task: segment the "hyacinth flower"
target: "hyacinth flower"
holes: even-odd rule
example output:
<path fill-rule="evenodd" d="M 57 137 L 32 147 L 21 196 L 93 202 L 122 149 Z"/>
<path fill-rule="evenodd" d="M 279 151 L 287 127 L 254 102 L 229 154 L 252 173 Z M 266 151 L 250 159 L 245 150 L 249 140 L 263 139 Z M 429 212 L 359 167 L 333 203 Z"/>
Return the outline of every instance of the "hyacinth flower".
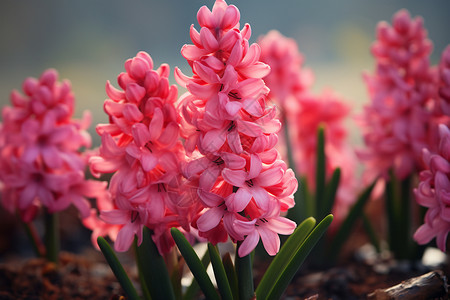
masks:
<path fill-rule="evenodd" d="M 364 74 L 371 103 L 365 107 L 359 119 L 366 147 L 359 154 L 367 169 L 365 176 L 372 179 L 381 175 L 381 183 L 386 185 L 385 196 L 388 221 L 388 242 L 395 257 L 401 259 L 410 259 L 417 255 L 413 249 L 410 237 L 412 188 L 411 181 L 418 171 L 424 168 L 421 149 L 426 148 L 436 153 L 438 143 L 437 126 L 448 118 L 441 107 L 439 99 L 439 81 L 437 69 L 429 65 L 429 58 L 432 48 L 432 44 L 423 25 L 423 21 L 420 17 L 412 18 L 406 10 L 401 10 L 393 16 L 392 26 L 385 22 L 380 22 L 377 28 L 377 39 L 371 49 L 376 61 L 376 69 L 374 74 Z"/>
<path fill-rule="evenodd" d="M 426 165 L 426 169 L 420 173 L 420 181 L 417 188 L 414 191 L 417 203 L 422 206 L 428 208 L 424 220 L 424 224 L 419 227 L 414 235 L 414 239 L 420 244 L 428 244 L 432 239 L 436 239 L 437 246 L 445 253 L 446 247 L 447 237 L 450 230 L 450 143 L 450 130 L 448 126 L 440 123 L 439 127 L 440 141 L 437 153 L 432 153 L 427 149 L 423 149 L 423 157 Z"/>
<path fill-rule="evenodd" d="M 27 78 L 23 84 L 23 94 L 15 90 L 11 94 L 11 106 L 4 107 L 2 111 L 3 123 L 0 130 L 1 141 L 0 148 L 0 179 L 2 183 L 2 204 L 9 212 L 18 214 L 23 222 L 31 226 L 31 222 L 36 218 L 40 210 L 45 211 L 46 237 L 46 255 L 49 260 L 57 262 L 58 248 L 57 213 L 66 209 L 71 205 L 75 206 L 79 211 L 81 219 L 89 216 L 90 208 L 89 198 L 102 198 L 106 193 L 106 182 L 102 182 L 86 179 L 84 174 L 89 154 L 81 152 L 81 148 L 89 148 L 91 144 L 90 136 L 86 130 L 90 122 L 90 115 L 87 111 L 81 120 L 73 119 L 74 105 L 74 98 L 69 81 L 58 82 L 58 74 L 56 70 L 50 69 L 42 73 L 39 79 Z"/>
<path fill-rule="evenodd" d="M 293 172 L 281 159 L 275 147 L 278 140 L 277 132 L 282 128 L 275 107 L 270 105 L 268 97 L 269 90 L 262 78 L 269 74 L 271 68 L 260 60 L 261 47 L 257 44 L 250 44 L 251 29 L 249 23 L 240 28 L 240 13 L 236 7 L 221 0 L 217 0 L 211 11 L 205 6 L 200 9 L 196 17 L 201 28 L 197 31 L 193 25 L 190 29 L 190 36 L 193 44 L 183 46 L 181 53 L 192 68 L 192 76 L 186 76 L 179 69 L 175 69 L 175 77 L 178 83 L 188 90 L 179 100 L 179 108 L 183 117 L 181 131 L 181 135 L 185 141 L 186 153 L 190 156 L 184 174 L 191 182 L 198 182 L 198 199 L 204 208 L 199 217 L 192 225 L 198 230 L 199 236 L 206 239 L 213 244 L 230 239 L 237 244 L 236 268 L 240 271 L 238 275 L 243 298 L 252 297 L 252 281 L 244 272 L 251 266 L 249 256 L 260 240 L 269 255 L 276 255 L 280 250 L 279 234 L 289 235 L 294 231 L 296 224 L 282 215 L 294 205 L 293 195 L 297 189 L 297 181 Z M 259 286 L 255 294 L 267 296 L 259 291 Z"/>
<path fill-rule="evenodd" d="M 341 228 L 350 228 L 348 221 L 356 216 L 357 212 L 350 213 L 351 208 L 355 203 L 358 197 L 358 182 L 355 175 L 357 160 L 356 154 L 347 141 L 347 131 L 344 125 L 345 119 L 349 116 L 350 108 L 341 97 L 328 88 L 317 95 L 310 90 L 315 78 L 313 72 L 303 66 L 304 57 L 299 50 L 295 40 L 284 36 L 277 31 L 272 30 L 258 40 L 261 50 L 261 60 L 269 65 L 272 71 L 263 79 L 270 89 L 269 98 L 279 107 L 284 125 L 284 139 L 279 148 L 285 152 L 291 168 L 293 168 L 301 181 L 302 191 L 296 194 L 296 206 L 289 212 L 288 217 L 297 220 L 302 220 L 311 214 L 319 219 L 331 211 L 335 217 L 332 227 L 335 235 L 345 219 L 347 224 Z M 361 202 L 367 201 L 363 193 L 360 197 Z M 336 248 L 332 252 L 339 253 Z M 342 229 L 341 231 L 351 231 Z"/>
<path fill-rule="evenodd" d="M 174 244 L 168 237 L 170 227 L 183 227 L 186 231 L 190 231 L 189 224 L 199 206 L 187 197 L 183 197 L 179 187 L 182 183 L 180 168 L 185 155 L 179 136 L 179 118 L 174 105 L 177 99 L 177 86 L 168 84 L 169 66 L 164 64 L 154 71 L 152 58 L 146 52 L 140 52 L 134 57 L 125 62 L 125 71 L 118 76 L 119 91 L 108 81 L 106 85 L 106 91 L 109 98 L 104 103 L 104 110 L 108 114 L 110 123 L 97 125 L 97 131 L 102 140 L 98 155 L 90 158 L 90 167 L 93 174 L 114 173 L 110 181 L 109 189 L 111 196 L 107 205 L 99 203 L 100 213 L 99 220 L 111 225 L 110 229 L 114 231 L 119 227 L 118 235 L 113 237 L 116 251 L 123 252 L 129 249 L 136 235 L 138 239 L 138 246 L 142 243 L 143 227 L 148 227 L 152 232 L 152 237 L 161 254 L 169 252 Z"/>
<path fill-rule="evenodd" d="M 450 158 L 449 154 L 450 142 L 450 71 L 450 46 L 447 46 L 442 55 L 439 67 L 439 96 L 434 107 L 434 116 L 435 123 L 441 122 L 436 129 L 439 134 L 439 138 L 435 144 L 439 145 L 437 151 L 431 152 L 428 148 L 423 149 L 423 160 L 426 167 L 420 174 L 418 187 L 414 189 L 415 198 L 418 204 L 428 209 L 425 215 L 424 224 L 419 227 L 414 235 L 414 239 L 420 244 L 428 244 L 432 239 L 436 239 L 437 246 L 444 252 L 446 251 L 446 244 L 448 233 L 450 230 L 450 215 L 448 207 L 450 202 Z"/>
<path fill-rule="evenodd" d="M 188 77 L 175 68 L 175 77 L 178 83 L 187 88 L 187 92 L 178 99 L 177 112 L 174 105 L 177 95 L 177 88 L 168 84 L 168 66 L 164 65 L 155 71 L 150 56 L 143 51 L 125 63 L 126 72 L 118 76 L 118 83 L 122 90 L 115 89 L 108 81 L 106 88 L 109 97 L 103 106 L 111 122 L 96 127 L 103 140 L 98 155 L 89 159 L 93 174 L 113 173 L 109 188 L 111 199 L 101 203 L 107 209 L 93 213 L 88 226 L 102 225 L 93 235 L 108 234 L 115 242 L 116 251 L 127 251 L 134 238 L 137 242 L 137 256 L 144 296 L 154 299 L 173 299 L 181 296 L 180 285 L 172 285 L 160 254 L 169 252 L 174 241 L 207 299 L 231 299 L 232 295 L 239 295 L 240 299 L 251 299 L 255 294 L 262 299 L 272 299 L 280 297 L 300 265 L 331 223 L 331 214 L 316 226 L 314 218 L 309 218 L 297 227 L 294 222 L 281 215 L 294 205 L 293 196 L 298 186 L 294 174 L 281 159 L 275 147 L 281 124 L 276 118 L 276 107 L 268 105 L 267 96 L 269 90 L 262 79 L 271 69 L 259 61 L 260 49 L 257 44 L 249 44 L 251 29 L 247 23 L 241 30 L 239 24 L 240 14 L 238 9 L 222 0 L 217 0 L 211 12 L 205 5 L 197 14 L 200 31 L 191 26 L 190 33 L 193 45 L 185 45 L 180 52 L 192 67 L 193 77 Z M 260 239 L 270 256 L 278 254 L 255 292 L 251 267 L 251 254 Z M 98 236 L 98 244 L 127 294 L 134 299 L 138 295 L 106 241 Z M 221 259 L 215 244 L 230 240 L 238 244 L 235 264 L 229 259 Z M 201 262 L 186 238 L 209 242 L 207 257 Z M 209 257 L 212 263 L 219 291 L 214 288 L 203 264 Z M 292 235 L 282 247 L 278 234 Z M 231 284 L 236 273 L 238 285 Z M 195 282 L 186 292 L 191 295 Z M 171 238 L 166 234 L 170 228 Z M 226 274 L 225 269 L 233 271 Z"/>
<path fill-rule="evenodd" d="M 278 157 L 273 148 L 276 142 L 280 123 L 275 117 L 276 112 L 274 108 L 267 105 L 267 96 L 268 90 L 262 79 L 271 69 L 259 61 L 260 47 L 256 44 L 249 44 L 250 27 L 247 23 L 240 31 L 239 26 L 239 12 L 236 7 L 227 5 L 224 1 L 216 1 L 213 10 L 202 7 L 197 16 L 201 28 L 200 32 L 191 26 L 190 33 L 193 45 L 185 45 L 180 52 L 192 67 L 193 77 L 187 77 L 177 69 L 176 74 L 177 81 L 189 90 L 182 98 L 180 108 L 188 128 L 182 134 L 186 140 L 196 140 L 193 158 L 189 165 L 200 171 L 196 174 L 188 173 L 189 179 L 211 177 L 211 184 L 204 184 L 205 180 L 199 180 L 199 198 L 204 204 L 208 204 L 208 200 L 201 196 L 208 192 L 227 200 L 223 202 L 231 223 L 239 221 L 252 222 L 258 219 L 258 214 L 251 218 L 247 217 L 253 210 L 249 206 L 254 206 L 261 211 L 259 216 L 269 213 L 268 209 L 285 210 L 293 205 L 292 194 L 277 198 L 278 194 L 283 194 L 283 190 L 275 189 L 275 186 L 286 187 L 293 193 L 297 189 L 293 174 Z M 224 225 L 220 216 L 216 225 L 222 227 L 234 241 L 244 241 L 245 237 Z M 286 220 L 284 231 L 292 233 L 296 224 Z M 208 231 L 204 231 L 199 226 L 199 235 L 208 238 Z M 230 155 L 234 155 L 235 164 L 226 164 Z M 254 248 L 245 249 L 245 242 L 240 254 L 249 253 Z M 212 157 L 214 164 L 206 163 L 203 157 Z M 277 203 L 274 209 L 270 202 Z M 195 131 L 189 128 L 194 127 Z"/>

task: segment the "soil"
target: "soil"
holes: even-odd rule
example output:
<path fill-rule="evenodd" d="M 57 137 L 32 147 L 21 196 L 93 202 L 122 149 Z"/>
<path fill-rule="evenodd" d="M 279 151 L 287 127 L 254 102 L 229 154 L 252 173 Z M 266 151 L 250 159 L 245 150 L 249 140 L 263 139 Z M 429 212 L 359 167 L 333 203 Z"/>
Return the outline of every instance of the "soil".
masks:
<path fill-rule="evenodd" d="M 80 255 L 63 252 L 60 256 L 60 262 L 58 266 L 43 259 L 36 258 L 0 264 L 0 300 L 19 299 L 96 299 L 126 300 L 124 293 L 108 266 L 104 261 L 100 254 L 93 250 Z M 378 262 L 378 268 L 374 268 L 374 265 L 354 259 L 350 263 L 320 271 L 308 269 L 302 269 L 296 276 L 288 288 L 284 298 L 288 300 L 305 299 L 367 299 L 367 295 L 376 290 L 390 287 L 410 278 L 426 273 L 430 269 L 423 267 L 419 268 L 395 265 L 381 267 L 384 263 Z M 255 276 L 264 271 L 265 267 L 264 263 L 256 263 Z M 438 267 L 449 277 L 448 265 Z M 128 274 L 135 274 L 135 270 L 128 266 Z M 443 295 L 436 299 L 449 299 L 448 295 Z M 137 286 L 136 277 L 132 275 L 132 279 Z"/>
<path fill-rule="evenodd" d="M 19 299 L 115 299 L 126 300 L 125 294 L 101 254 L 90 245 L 89 232 L 78 232 L 73 228 L 62 228 L 63 244 L 65 252 L 61 252 L 59 265 L 47 262 L 43 259 L 33 258 L 29 249 L 29 244 L 18 226 L 14 223 L 13 219 L 3 218 L 0 211 L 0 281 L 0 300 Z M 396 262 L 385 255 L 375 255 L 371 252 L 362 251 L 361 244 L 354 244 L 347 251 L 345 256 L 341 258 L 339 264 L 331 268 L 312 268 L 310 262 L 306 261 L 292 281 L 283 297 L 288 300 L 299 299 L 367 299 L 367 295 L 378 289 L 388 288 L 410 278 L 424 274 L 433 269 L 441 269 L 448 278 L 450 274 L 450 267 L 448 262 L 435 267 L 428 267 L 418 263 L 413 264 Z M 139 292 L 140 290 L 133 258 L 129 252 L 118 256 Z M 254 275 L 257 282 L 267 267 L 267 260 L 259 260 L 256 257 L 254 265 Z M 450 299 L 448 295 L 442 295 L 439 299 Z M 80 228 L 79 224 L 74 221 L 75 227 Z M 355 249 L 359 249 L 356 256 Z"/>
<path fill-rule="evenodd" d="M 68 253 L 61 253 L 59 266 L 40 258 L 31 259 L 21 262 L 11 262 L 0 265 L 0 300 L 19 299 L 47 299 L 51 300 L 56 299 L 124 299 L 124 293 L 114 276 L 107 265 L 94 259 Z"/>

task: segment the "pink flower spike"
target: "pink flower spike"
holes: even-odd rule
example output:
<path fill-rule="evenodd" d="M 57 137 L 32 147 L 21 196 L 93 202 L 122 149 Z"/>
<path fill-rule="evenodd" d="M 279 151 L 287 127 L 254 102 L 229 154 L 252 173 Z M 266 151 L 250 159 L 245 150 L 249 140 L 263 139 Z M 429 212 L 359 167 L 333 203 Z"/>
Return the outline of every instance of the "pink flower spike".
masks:
<path fill-rule="evenodd" d="M 234 241 L 243 241 L 244 248 L 253 249 L 258 242 L 260 235 L 254 231 L 255 225 L 246 218 L 250 215 L 254 219 L 272 209 L 276 213 L 293 206 L 289 192 L 296 190 L 296 184 L 289 179 L 286 170 L 277 160 L 279 156 L 274 147 L 278 139 L 276 135 L 282 124 L 276 119 L 276 107 L 268 107 L 267 97 L 269 90 L 262 79 L 270 70 L 269 66 L 259 61 L 260 49 L 256 44 L 249 46 L 251 30 L 248 24 L 239 30 L 240 14 L 238 9 L 222 0 L 216 0 L 211 12 L 205 5 L 198 12 L 197 17 L 200 28 L 199 32 L 191 27 L 190 34 L 193 45 L 184 45 L 181 51 L 191 67 L 194 75 L 189 78 L 177 70 L 177 80 L 187 87 L 188 92 L 180 98 L 180 107 L 183 119 L 182 136 L 185 140 L 185 149 L 191 160 L 183 169 L 191 184 L 198 187 L 198 196 L 203 207 L 199 217 L 194 219 L 192 226 L 199 229 L 199 235 L 214 243 L 226 240 L 228 235 Z M 240 229 L 236 226 L 236 219 L 242 222 Z M 272 254 L 277 245 L 268 246 Z M 263 234 L 267 244 L 267 236 Z M 259 156 L 260 152 L 264 162 Z"/>
<path fill-rule="evenodd" d="M 416 197 L 416 201 L 421 205 L 428 208 L 423 225 L 418 229 L 414 235 L 414 239 L 420 244 L 424 244 L 429 242 L 435 237 L 439 248 L 445 253 L 446 247 L 446 242 L 450 227 L 450 159 L 448 149 L 450 142 L 450 129 L 445 125 L 440 123 L 439 128 L 440 140 L 438 152 L 433 154 L 426 150 L 423 151 L 424 161 L 428 168 L 420 173 L 420 181 L 418 187 L 414 191 Z"/>
<path fill-rule="evenodd" d="M 90 203 L 86 198 L 90 183 L 84 176 L 88 154 L 81 153 L 81 147 L 90 147 L 91 138 L 86 130 L 90 122 L 90 115 L 86 111 L 81 120 L 72 119 L 75 101 L 68 81 L 58 82 L 58 72 L 52 68 L 43 72 L 39 79 L 27 78 L 23 84 L 24 96 L 16 91 L 11 94 L 11 101 L 12 107 L 5 107 L 2 112 L 4 122 L 0 130 L 0 180 L 2 184 L 1 190 L 13 201 L 4 205 L 12 212 L 17 211 L 26 222 L 31 222 L 36 215 L 40 207 L 44 207 L 50 212 L 57 212 L 65 209 L 72 204 L 79 210 L 82 218 L 88 217 L 90 209 Z M 98 191 L 105 191 L 105 186 L 101 184 Z M 101 197 L 96 194 L 91 198 Z"/>

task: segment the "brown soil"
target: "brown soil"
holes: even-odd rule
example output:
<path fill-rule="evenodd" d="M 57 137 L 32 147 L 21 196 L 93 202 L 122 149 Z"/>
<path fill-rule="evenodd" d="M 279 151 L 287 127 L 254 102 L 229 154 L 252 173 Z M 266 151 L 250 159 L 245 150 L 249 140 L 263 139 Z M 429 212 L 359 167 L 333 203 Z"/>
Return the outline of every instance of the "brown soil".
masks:
<path fill-rule="evenodd" d="M 51 300 L 56 299 L 123 299 L 124 294 L 117 281 L 108 266 L 104 263 L 98 260 L 95 254 L 90 258 L 75 255 L 67 253 L 61 253 L 59 266 L 40 258 L 30 259 L 21 262 L 17 261 L 15 262 L 11 261 L 0 265 L 0 300 L 13 299 L 47 299 Z"/>

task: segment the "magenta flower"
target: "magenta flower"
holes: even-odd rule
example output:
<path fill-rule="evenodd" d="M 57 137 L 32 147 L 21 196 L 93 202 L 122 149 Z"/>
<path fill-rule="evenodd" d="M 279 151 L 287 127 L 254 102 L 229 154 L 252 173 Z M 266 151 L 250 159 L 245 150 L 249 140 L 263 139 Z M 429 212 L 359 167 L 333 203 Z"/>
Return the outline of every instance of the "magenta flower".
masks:
<path fill-rule="evenodd" d="M 422 19 L 418 17 L 411 20 L 409 13 L 404 9 L 394 15 L 392 27 L 384 21 L 379 24 L 377 30 L 377 39 L 372 48 L 372 52 L 377 61 L 376 70 L 373 75 L 366 75 L 365 78 L 372 103 L 365 107 L 361 119 L 364 141 L 367 148 L 361 152 L 361 157 L 366 163 L 369 173 L 374 177 L 381 174 L 386 176 L 390 168 L 398 178 L 403 179 L 413 172 L 422 167 L 421 156 L 422 147 L 430 147 L 431 125 L 432 113 L 429 108 L 434 106 L 433 102 L 437 95 L 437 74 L 434 69 L 429 67 L 429 55 L 432 49 L 432 44 L 427 38 Z"/>
<path fill-rule="evenodd" d="M 193 45 L 184 45 L 181 52 L 192 68 L 193 76 L 189 77 L 183 74 L 179 69 L 175 69 L 175 77 L 179 83 L 187 88 L 188 92 L 180 98 L 179 108 L 183 117 L 181 134 L 185 141 L 186 151 L 191 157 L 184 172 L 192 186 L 198 187 L 197 196 L 204 209 L 192 224 L 198 231 L 199 236 L 205 238 L 213 243 L 224 241 L 228 236 L 234 241 L 244 241 L 249 233 L 236 229 L 239 222 L 256 222 L 262 216 L 270 216 L 274 218 L 293 206 L 293 194 L 297 188 L 297 182 L 294 175 L 279 158 L 279 154 L 274 148 L 278 140 L 277 133 L 282 125 L 276 118 L 276 107 L 268 107 L 267 97 L 269 90 L 262 79 L 270 70 L 269 66 L 260 61 L 260 47 L 256 44 L 249 45 L 250 27 L 247 23 L 241 30 L 239 26 L 240 12 L 233 4 L 229 6 L 222 0 L 217 0 L 211 11 L 205 6 L 200 9 L 197 16 L 198 22 L 201 27 L 200 32 L 191 25 L 190 34 Z M 256 245 L 258 241 L 248 244 L 240 254 L 247 255 Z M 267 249 L 272 256 L 278 252 L 277 247 Z M 293 231 L 283 230 L 278 233 L 289 234 Z"/>
<path fill-rule="evenodd" d="M 109 184 L 110 204 L 99 203 L 100 221 L 94 214 L 88 226 L 92 228 L 94 224 L 102 224 L 103 230 L 92 235 L 109 234 L 115 242 L 115 250 L 122 252 L 128 250 L 135 236 L 142 242 L 142 230 L 145 225 L 151 229 L 160 253 L 169 252 L 173 244 L 168 233 L 169 227 L 183 227 L 188 233 L 190 221 L 196 217 L 196 203 L 189 197 L 183 197 L 182 190 L 181 164 L 184 160 L 184 152 L 179 137 L 179 117 L 174 105 L 177 98 L 177 87 L 168 83 L 169 66 L 165 64 L 153 71 L 153 61 L 147 53 L 141 52 L 125 62 L 125 72 L 118 75 L 118 84 L 122 90 L 116 89 L 107 81 L 106 90 L 109 97 L 104 104 L 104 110 L 109 116 L 110 123 L 97 125 L 97 132 L 102 136 L 102 144 L 99 149 L 99 154 L 90 158 L 90 169 L 98 176 L 103 173 L 114 173 Z"/>
<path fill-rule="evenodd" d="M 4 206 L 13 213 L 17 210 L 25 222 L 31 221 L 36 215 L 38 208 L 44 207 L 50 212 L 62 211 L 72 204 L 79 209 L 82 218 L 88 217 L 90 209 L 90 204 L 87 199 L 99 197 L 105 192 L 105 184 L 85 179 L 84 174 L 87 156 L 79 150 L 83 147 L 90 147 L 91 139 L 86 130 L 90 122 L 90 115 L 86 112 L 82 120 L 71 119 L 74 109 L 74 98 L 68 81 L 58 82 L 58 75 L 55 70 L 49 69 L 43 73 L 39 79 L 29 78 L 24 81 L 23 86 L 24 96 L 17 91 L 11 93 L 11 107 L 4 107 L 2 113 L 4 119 L 0 132 L 2 142 L 0 146 L 0 179 L 3 183 L 2 191 L 3 195 L 2 200 Z"/>
<path fill-rule="evenodd" d="M 442 251 L 446 252 L 446 242 L 448 234 L 450 230 L 450 128 L 442 123 L 439 127 L 440 139 L 439 148 L 437 153 L 431 153 L 425 148 L 423 152 L 424 162 L 428 168 L 420 173 L 420 181 L 418 187 L 414 191 L 416 197 L 416 201 L 421 205 L 428 208 L 423 224 L 417 230 L 414 235 L 414 239 L 420 244 L 426 244 L 435 238 L 438 246 Z"/>

